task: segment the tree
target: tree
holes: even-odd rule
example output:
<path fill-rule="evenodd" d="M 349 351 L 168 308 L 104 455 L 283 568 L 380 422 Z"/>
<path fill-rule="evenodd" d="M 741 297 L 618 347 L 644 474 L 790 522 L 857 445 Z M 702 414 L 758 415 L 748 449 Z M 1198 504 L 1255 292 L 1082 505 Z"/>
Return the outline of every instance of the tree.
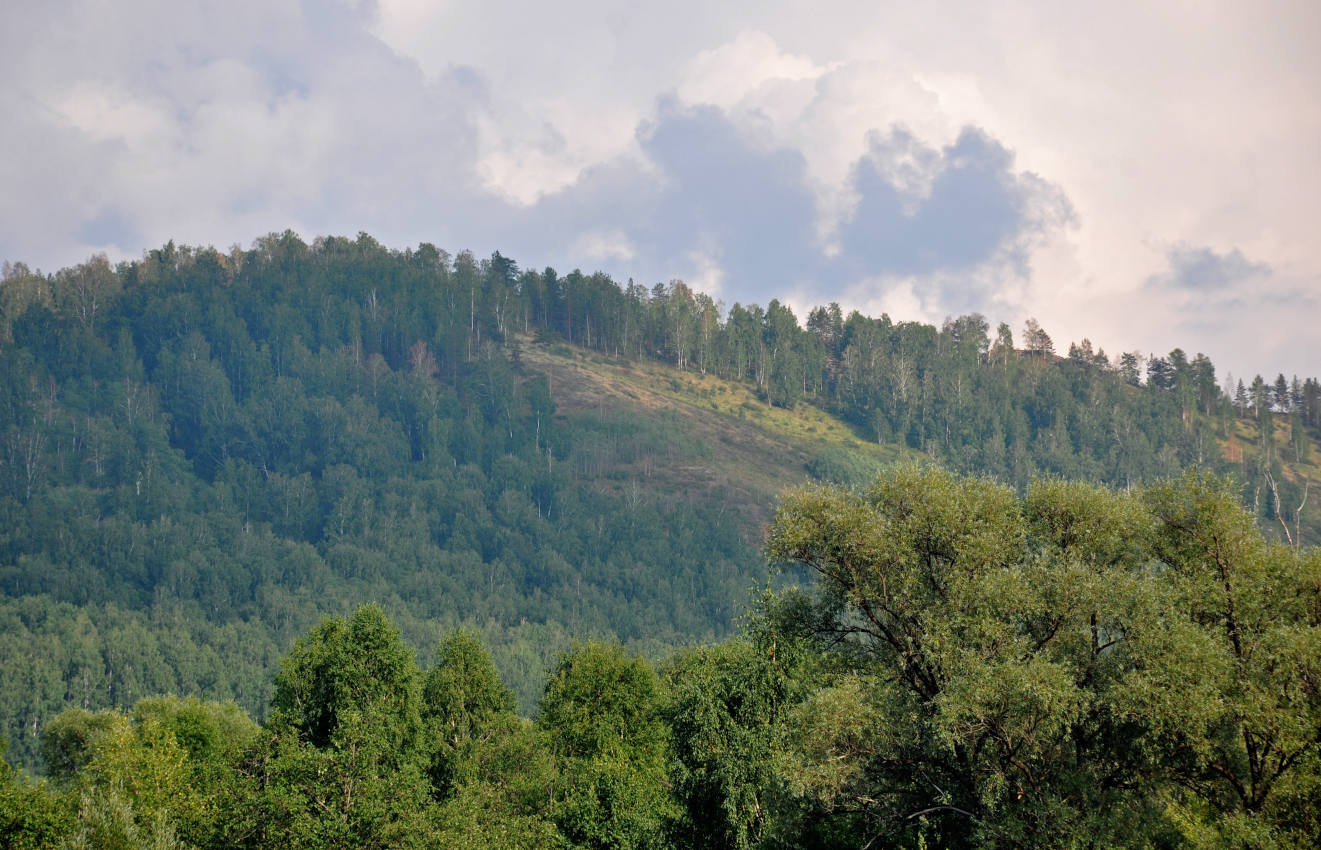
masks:
<path fill-rule="evenodd" d="M 870 836 L 903 837 L 925 820 L 925 839 L 949 845 L 1164 841 L 1157 836 L 1207 829 L 1225 841 L 1272 833 L 1306 844 L 1320 837 L 1310 811 L 1321 696 L 1307 686 L 1321 663 L 1321 627 L 1315 611 L 1300 603 L 1268 615 L 1269 599 L 1307 599 L 1321 560 L 1266 545 L 1223 482 L 1192 476 L 1133 496 L 1080 485 L 1039 482 L 1022 502 L 1007 488 L 934 470 L 906 467 L 884 474 L 864 495 L 814 486 L 785 497 L 770 531 L 770 557 L 804 564 L 820 576 L 819 594 L 783 593 L 770 609 L 785 629 L 814 636 L 841 673 L 797 709 L 789 786 L 824 811 Z M 1177 803 L 1172 815 L 1158 805 L 1165 796 Z"/>
<path fill-rule="evenodd" d="M 266 846 L 310 844 L 361 847 L 428 846 L 427 785 L 425 781 L 420 676 L 411 651 L 377 605 L 363 605 L 348 619 L 328 618 L 297 643 L 281 665 L 265 735 L 242 769 L 247 783 L 235 791 L 224 828 L 223 843 Z"/>
<path fill-rule="evenodd" d="M 194 841 L 210 833 L 219 789 L 216 773 L 201 771 L 177 738 L 170 722 L 158 712 L 147 710 L 135 719 L 113 709 L 93 714 L 75 708 L 54 719 L 43 733 L 43 750 L 52 765 L 52 772 L 78 808 L 77 825 L 69 842 L 73 846 L 118 847 L 184 847 L 183 835 Z"/>
<path fill-rule="evenodd" d="M 1199 405 L 1204 415 L 1211 416 L 1220 396 L 1220 389 L 1216 381 L 1214 365 L 1207 356 L 1199 352 L 1190 365 L 1192 380 L 1196 388 Z"/>
<path fill-rule="evenodd" d="M 447 793 L 466 749 L 476 740 L 502 731 L 501 721 L 514 719 L 515 703 L 513 694 L 501 680 L 479 637 L 470 631 L 457 630 L 448 634 L 439 644 L 437 663 L 427 674 L 423 688 L 423 714 L 435 752 L 431 759 L 430 773 L 433 785 L 441 794 Z"/>
<path fill-rule="evenodd" d="M 441 827 L 435 839 L 439 845 L 460 844 L 467 847 L 556 846 L 559 832 L 544 817 L 557 782 L 547 734 L 515 715 L 514 695 L 500 679 L 478 635 L 462 629 L 448 633 L 439 644 L 437 664 L 428 672 L 423 689 L 424 716 L 434 750 L 430 769 L 433 791 L 445 802 L 434 818 Z"/>
<path fill-rule="evenodd" d="M 775 405 L 792 408 L 804 394 L 804 364 L 798 342 L 802 332 L 791 309 L 773 298 L 767 306 L 763 328 L 764 346 L 769 355 L 769 369 L 766 382 L 767 401 Z"/>
<path fill-rule="evenodd" d="M 49 776 L 57 780 L 65 781 L 72 780 L 90 761 L 101 742 L 119 720 L 118 713 L 111 711 L 91 712 L 84 709 L 68 709 L 56 716 L 41 729 L 41 754 Z"/>
<path fill-rule="evenodd" d="M 806 329 L 820 344 L 830 357 L 839 357 L 843 340 L 843 318 L 841 308 L 837 302 L 832 302 L 826 307 L 819 306 L 810 311 L 806 324 Z"/>
<path fill-rule="evenodd" d="M 1073 566 L 1083 583 L 1052 575 L 1036 553 L 1046 540 L 1029 542 L 1033 519 L 1006 488 L 929 469 L 903 468 L 882 476 L 864 496 L 813 487 L 788 496 L 778 509 L 768 545 L 771 558 L 805 563 L 821 577 L 820 599 L 785 597 L 779 615 L 818 636 L 849 672 L 799 709 L 796 785 L 830 813 L 860 812 L 867 833 L 899 837 L 923 821 L 930 823 L 925 840 L 957 845 L 984 840 L 1034 843 L 1079 827 L 1100 835 L 1117 829 L 1120 821 L 1105 822 L 1099 811 L 1141 813 L 1141 800 L 1123 790 L 1132 777 L 1111 775 L 1114 761 L 1078 756 L 1075 742 L 1114 735 L 1105 711 L 1087 691 L 1089 674 L 1108 684 L 1115 678 L 1090 639 L 1093 617 L 1108 630 L 1113 614 L 1098 611 L 1102 587 L 1118 588 L 1107 562 Z M 1086 533 L 1107 540 L 1131 518 L 1114 505 Z M 1054 521 L 1041 519 L 1042 537 L 1083 509 L 1065 502 Z M 1095 795 L 1082 810 L 1070 812 L 1065 800 L 1080 786 Z M 1055 496 L 1079 502 L 1091 494 L 1066 491 Z M 1134 757 L 1121 752 L 1120 764 L 1131 765 Z M 834 761 L 831 751 L 852 754 Z"/>
<path fill-rule="evenodd" d="M 1050 337 L 1041 327 L 1036 318 L 1029 318 L 1025 321 L 1024 330 L 1024 345 L 1026 351 L 1039 357 L 1049 357 L 1054 355 L 1053 343 Z"/>
<path fill-rule="evenodd" d="M 1142 378 L 1142 371 L 1145 360 L 1139 352 L 1126 352 L 1121 355 L 1119 368 L 1120 374 L 1125 382 L 1132 386 L 1140 386 Z"/>
<path fill-rule="evenodd" d="M 1081 343 L 1071 343 L 1068 354 L 1069 360 L 1077 365 L 1084 366 L 1092 366 L 1095 356 L 1091 343 L 1089 339 L 1084 338 Z"/>
<path fill-rule="evenodd" d="M 564 655 L 552 673 L 539 707 L 537 726 L 547 731 L 559 765 L 560 785 L 551 815 L 566 837 L 577 845 L 593 848 L 646 848 L 663 846 L 668 825 L 677 812 L 666 787 L 668 756 L 665 727 L 660 716 L 661 690 L 656 673 L 641 659 L 628 657 L 618 644 L 586 643 Z"/>
<path fill-rule="evenodd" d="M 990 359 L 1000 364 L 1002 368 L 1007 368 L 1008 364 L 1015 354 L 1014 344 L 1011 327 L 1006 323 L 1002 322 L 998 325 L 996 341 L 990 350 Z"/>
<path fill-rule="evenodd" d="M 1289 413 L 1293 408 L 1293 399 L 1288 380 L 1280 372 L 1271 387 L 1271 396 L 1275 409 L 1280 412 Z"/>
<path fill-rule="evenodd" d="M 1148 386 L 1167 391 L 1174 391 L 1176 384 L 1176 370 L 1174 365 L 1169 359 L 1152 355 L 1147 361 L 1147 382 Z"/>
<path fill-rule="evenodd" d="M 674 756 L 673 788 L 683 810 L 671 833 L 675 845 L 692 848 L 753 848 L 774 837 L 785 840 L 794 819 L 776 806 L 784 795 L 778 767 L 788 731 L 784 709 L 799 700 L 809 685 L 804 653 L 791 636 L 775 634 L 766 622 L 756 623 L 747 638 L 678 654 L 664 673 L 672 695 L 664 710 Z"/>
<path fill-rule="evenodd" d="M 1254 377 L 1249 390 L 1249 397 L 1254 415 L 1258 417 L 1269 416 L 1271 404 L 1270 391 L 1262 376 L 1258 374 Z"/>
<path fill-rule="evenodd" d="M 105 314 L 112 300 L 121 289 L 121 282 L 104 255 L 98 254 L 85 263 L 57 274 L 52 287 L 55 303 L 59 311 L 85 331 L 94 330 L 99 318 Z"/>
<path fill-rule="evenodd" d="M 61 805 L 60 799 L 43 783 L 34 783 L 21 776 L 4 758 L 8 747 L 7 739 L 0 735 L 0 845 L 13 850 L 36 850 L 56 846 L 58 841 L 72 830 L 73 824 L 66 806 Z"/>
<path fill-rule="evenodd" d="M 1168 569 L 1162 575 L 1179 614 L 1170 623 L 1172 634 L 1145 648 L 1148 662 L 1135 692 L 1144 714 L 1155 721 L 1156 739 L 1166 752 L 1165 769 L 1176 778 L 1182 818 L 1203 822 L 1223 845 L 1260 841 L 1270 835 L 1279 846 L 1314 846 L 1321 838 L 1321 819 L 1316 815 L 1321 797 L 1321 693 L 1314 684 L 1321 679 L 1321 611 L 1313 603 L 1321 589 L 1321 552 L 1305 552 L 1265 542 L 1228 481 L 1190 471 L 1181 480 L 1152 486 L 1143 495 L 1143 503 L 1157 521 L 1151 551 Z"/>
<path fill-rule="evenodd" d="M 281 666 L 271 704 L 271 727 L 286 726 L 297 732 L 299 739 L 317 748 L 328 748 L 350 727 L 370 719 L 382 754 L 395 764 L 404 762 L 417 754 L 422 732 L 420 678 L 413 655 L 379 606 L 362 605 L 350 619 L 329 618 L 296 644 Z"/>
<path fill-rule="evenodd" d="M 158 696 L 141 700 L 133 707 L 132 718 L 136 728 L 143 729 L 155 724 L 166 730 L 186 753 L 194 773 L 193 783 L 204 785 L 214 782 L 258 739 L 260 730 L 257 724 L 233 702 L 205 701 L 195 697 Z"/>

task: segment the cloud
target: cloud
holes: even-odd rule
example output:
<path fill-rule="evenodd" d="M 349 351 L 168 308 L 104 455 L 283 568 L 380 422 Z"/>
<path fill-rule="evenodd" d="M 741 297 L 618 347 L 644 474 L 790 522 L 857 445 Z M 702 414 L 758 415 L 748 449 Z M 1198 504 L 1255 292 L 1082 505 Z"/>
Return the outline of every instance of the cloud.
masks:
<path fill-rule="evenodd" d="M 559 4 L 418 0 L 234 0 L 228 3 L 50 1 L 6 4 L 0 12 L 0 139 L 0 258 L 54 268 L 103 250 L 117 260 L 170 240 L 224 246 L 290 227 L 308 236 L 366 230 L 393 247 L 428 241 L 481 254 L 497 249 L 529 266 L 596 264 L 617 277 L 716 286 L 727 303 L 793 295 L 797 306 L 835 299 L 848 306 L 919 310 L 924 320 L 975 309 L 1012 323 L 1034 314 L 1062 338 L 1087 336 L 1113 350 L 1215 349 L 1254 362 L 1261 350 L 1203 330 L 1216 321 L 1296 326 L 1233 304 L 1274 294 L 1288 301 L 1321 292 L 1321 256 L 1310 231 L 1320 212 L 1321 57 L 1306 35 L 1316 31 L 1317 3 L 1275 3 L 1269 11 L 1214 3 L 1193 16 L 1124 0 L 1082 18 L 1043 0 L 929 5 L 830 0 L 806 17 L 794 4 L 737 2 L 623 6 L 598 0 Z M 1288 356 L 1302 369 L 1321 370 L 1310 330 L 1298 332 Z"/>
<path fill-rule="evenodd" d="M 83 243 L 112 249 L 121 254 L 130 254 L 140 249 L 142 239 L 131 219 L 121 212 L 111 208 L 107 208 L 83 223 L 77 235 Z"/>
<path fill-rule="evenodd" d="M 724 269 L 722 295 L 729 301 L 765 300 L 765 293 L 783 290 L 820 272 L 821 256 L 815 245 L 815 197 L 806 181 L 804 157 L 790 149 L 760 146 L 716 108 L 683 109 L 671 103 L 661 105 L 659 117 L 643 135 L 642 148 L 660 170 L 664 180 L 655 220 L 645 224 L 644 244 L 656 259 L 697 251 Z"/>
<path fill-rule="evenodd" d="M 945 269 L 970 269 L 997 258 L 1023 269 L 1032 238 L 1073 219 L 1073 210 L 1060 190 L 1032 175 L 1019 173 L 1013 169 L 1013 155 L 1001 144 L 976 128 L 966 128 L 955 142 L 939 151 L 927 147 L 899 127 L 884 136 L 874 134 L 868 155 L 855 166 L 854 185 L 860 202 L 843 235 L 844 250 L 869 272 L 917 276 Z"/>
<path fill-rule="evenodd" d="M 572 260 L 594 262 L 621 279 L 631 276 L 648 283 L 681 277 L 732 304 L 790 297 L 801 307 L 837 300 L 859 306 L 909 302 L 917 296 L 933 315 L 982 309 L 1002 298 L 1011 279 L 1027 276 L 1032 247 L 1072 219 L 1072 209 L 1058 187 L 1015 169 L 1012 152 L 980 130 L 968 127 L 948 146 L 933 148 L 902 128 L 872 136 L 867 155 L 856 163 L 848 190 L 857 201 L 837 235 L 844 250 L 835 252 L 819 232 L 821 195 L 801 152 L 775 140 L 766 139 L 728 110 L 661 99 L 651 120 L 639 130 L 638 155 L 626 155 L 584 173 L 577 182 L 503 218 L 501 249 L 534 265 L 559 262 L 554 252 L 569 243 L 581 252 Z"/>
<path fill-rule="evenodd" d="M 70 265 L 99 250 L 130 257 L 168 240 L 227 245 L 291 227 L 309 234 L 367 230 L 391 239 L 444 241 L 453 234 L 435 226 L 456 219 L 458 210 L 486 202 L 474 167 L 482 91 L 462 69 L 427 80 L 413 62 L 399 57 L 369 33 L 369 8 L 336 3 L 317 8 L 278 0 L 269 4 L 242 3 L 198 7 L 148 3 L 54 5 L 45 21 L 27 21 L 44 38 L 12 43 L 0 59 L 0 74 L 8 80 L 0 104 L 7 116 L 6 141 L 13 153 L 0 160 L 0 180 L 8 189 L 0 203 L 0 256 Z M 69 27 L 47 28 L 65 15 Z M 140 39 L 145 31 L 160 32 L 162 38 Z"/>
<path fill-rule="evenodd" d="M 776 109 L 778 99 L 766 91 L 767 87 L 780 82 L 816 81 L 829 69 L 813 62 L 808 56 L 787 54 L 767 33 L 753 30 L 740 33 L 733 41 L 714 49 L 703 51 L 691 59 L 681 76 L 677 89 L 678 96 L 685 102 L 696 105 L 714 105 L 726 110 L 749 105 L 753 108 Z"/>
<path fill-rule="evenodd" d="M 1191 291 L 1201 294 L 1220 294 L 1246 283 L 1259 284 L 1273 272 L 1269 264 L 1249 261 L 1237 247 L 1225 253 L 1219 253 L 1208 247 L 1178 245 L 1168 251 L 1169 270 L 1147 279 L 1147 287 L 1154 288 Z"/>
<path fill-rule="evenodd" d="M 1005 277 L 1029 277 L 1031 249 L 1055 230 L 1075 221 L 1075 214 L 1063 191 L 1034 175 L 1015 170 L 1013 153 L 979 129 L 969 127 L 951 144 L 937 150 L 922 143 L 902 127 L 871 136 L 868 153 L 853 169 L 853 189 L 858 199 L 853 216 L 844 224 L 840 237 L 844 259 L 862 275 L 884 278 L 916 278 L 914 288 L 943 311 L 984 310 Z"/>
<path fill-rule="evenodd" d="M 715 106 L 687 107 L 668 97 L 658 102 L 652 119 L 638 129 L 637 154 L 628 153 L 584 172 L 576 182 L 493 224 L 493 229 L 512 244 L 536 257 L 530 263 L 578 263 L 581 258 L 564 258 L 562 245 L 577 244 L 592 254 L 582 258 L 597 263 L 621 280 L 631 276 L 648 284 L 680 277 L 695 285 L 708 286 L 727 303 L 762 301 L 830 271 L 815 239 L 816 204 L 801 155 L 791 149 L 764 145 Z"/>
<path fill-rule="evenodd" d="M 635 256 L 636 252 L 627 236 L 622 230 L 616 228 L 589 231 L 580 235 L 573 245 L 573 254 L 591 262 L 608 261 L 630 262 Z"/>

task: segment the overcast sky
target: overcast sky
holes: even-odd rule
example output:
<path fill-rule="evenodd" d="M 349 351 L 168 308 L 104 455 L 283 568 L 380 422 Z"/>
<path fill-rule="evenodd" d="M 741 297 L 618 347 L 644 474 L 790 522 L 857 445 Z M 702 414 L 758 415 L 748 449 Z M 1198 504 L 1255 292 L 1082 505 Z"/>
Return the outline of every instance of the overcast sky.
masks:
<path fill-rule="evenodd" d="M 1301 2 L 766 2 L 607 3 L 233 0 L 220 1 L 5 2 L 0 22 L 0 257 L 50 271 L 99 253 L 132 259 L 168 240 L 227 248 L 290 227 L 306 237 L 366 231 L 393 248 L 428 241 L 448 250 L 501 251 L 526 267 L 599 270 L 647 284 L 681 278 L 730 304 L 782 298 L 799 311 L 832 300 L 867 313 L 934 322 L 973 310 L 1020 330 L 1035 315 L 1061 351 L 1086 336 L 1109 352 L 1207 352 L 1223 375 L 1321 374 L 1321 3 Z"/>

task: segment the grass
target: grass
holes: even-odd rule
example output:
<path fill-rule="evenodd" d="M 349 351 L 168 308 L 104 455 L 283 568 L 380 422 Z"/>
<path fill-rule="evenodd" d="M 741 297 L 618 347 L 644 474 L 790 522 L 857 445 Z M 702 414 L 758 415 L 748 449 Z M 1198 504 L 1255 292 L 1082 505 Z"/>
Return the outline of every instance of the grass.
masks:
<path fill-rule="evenodd" d="M 522 357 L 529 367 L 548 376 L 559 416 L 650 422 L 652 443 L 640 458 L 627 465 L 632 475 L 600 476 L 600 487 L 622 490 L 628 480 L 647 479 L 650 489 L 692 498 L 720 487 L 731 506 L 744 512 L 758 526 L 769 518 L 779 492 L 807 481 L 806 463 L 818 452 L 831 448 L 857 453 L 875 462 L 889 463 L 914 453 L 891 445 L 878 445 L 855 433 L 850 425 L 804 402 L 789 410 L 762 402 L 749 386 L 708 375 L 677 371 L 670 365 L 646 361 L 625 362 L 602 356 L 583 357 L 561 345 L 547 345 L 525 340 Z"/>

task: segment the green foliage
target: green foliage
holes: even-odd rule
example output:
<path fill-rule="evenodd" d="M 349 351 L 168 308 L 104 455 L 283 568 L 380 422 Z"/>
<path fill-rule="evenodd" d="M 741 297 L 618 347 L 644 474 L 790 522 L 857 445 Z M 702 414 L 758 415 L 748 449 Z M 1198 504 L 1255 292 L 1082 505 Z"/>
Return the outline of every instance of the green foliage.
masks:
<path fill-rule="evenodd" d="M 816 452 L 807 464 L 807 471 L 815 479 L 822 482 L 838 484 L 850 487 L 864 487 L 872 482 L 882 470 L 883 464 L 875 459 L 857 452 L 851 452 L 843 448 L 831 447 Z"/>
<path fill-rule="evenodd" d="M 648 357 L 674 366 L 667 380 L 685 389 L 707 374 L 739 382 L 780 411 L 749 402 L 760 421 L 813 405 L 845 420 L 858 435 L 923 451 L 956 470 L 986 472 L 1023 490 L 1040 473 L 1131 486 L 1193 465 L 1221 468 L 1222 440 L 1231 440 L 1244 494 L 1273 532 L 1313 540 L 1320 514 L 1306 507 L 1305 460 L 1320 420 L 1316 379 L 1252 383 L 1260 392 L 1236 410 L 1219 391 L 1209 359 L 1176 351 L 1156 359 L 1146 385 L 1136 356 L 1110 361 L 1084 343 L 1066 360 L 1017 353 L 1007 327 L 992 341 L 985 318 L 962 315 L 938 327 L 816 308 L 803 326 L 784 304 L 721 306 L 685 285 L 621 287 L 606 276 L 521 269 L 507 257 L 452 256 L 431 246 L 391 252 L 369 237 L 302 240 L 284 232 L 227 253 L 170 244 L 115 268 L 99 259 L 43 277 L 18 264 L 6 271 L 0 334 L 0 680 L 0 714 L 19 762 L 38 764 L 35 730 L 67 706 L 127 708 L 151 693 L 180 693 L 236 702 L 254 715 L 265 709 L 278 653 L 322 618 L 377 598 L 418 645 L 435 625 L 479 629 L 496 657 L 522 658 L 509 679 L 524 713 L 533 710 L 547 659 L 587 635 L 614 635 L 632 646 L 666 647 L 721 638 L 735 626 L 739 597 L 761 573 L 754 539 L 728 494 L 765 487 L 766 471 L 749 451 L 730 461 L 677 414 L 641 406 L 598 414 L 526 365 L 523 345 L 534 334 L 622 367 Z M 871 463 L 835 450 L 809 459 L 813 476 L 860 486 L 876 472 Z M 695 458 L 720 484 L 694 488 L 684 475 L 651 476 L 657 466 L 680 472 Z M 645 481 L 621 512 L 617 480 Z"/>
<path fill-rule="evenodd" d="M 1141 704 L 1145 714 L 1166 725 L 1170 770 L 1191 793 L 1210 805 L 1201 815 L 1221 836 L 1272 835 L 1271 842 L 1284 846 L 1317 840 L 1315 811 L 1318 787 L 1316 751 L 1321 745 L 1321 698 L 1315 685 L 1321 678 L 1321 557 L 1262 540 L 1249 515 L 1237 507 L 1234 490 L 1227 482 L 1190 472 L 1180 481 L 1153 486 L 1144 492 L 1144 503 L 1159 522 L 1153 550 L 1164 565 L 1177 613 L 1179 645 L 1192 648 L 1198 662 L 1194 688 L 1189 688 L 1185 661 L 1171 657 L 1167 649 L 1152 647 L 1154 662 L 1146 672 L 1142 696 L 1157 688 L 1161 704 Z M 1174 795 L 1186 822 L 1197 809 L 1182 795 Z"/>
<path fill-rule="evenodd" d="M 13 850 L 37 850 L 55 845 L 72 827 L 70 814 L 60 800 L 44 783 L 38 784 L 30 782 L 4 760 L 8 747 L 7 741 L 0 735 L 0 845 Z"/>
<path fill-rule="evenodd" d="M 267 706 L 278 653 L 327 614 L 344 612 L 364 598 L 379 598 L 415 642 L 440 623 L 480 629 L 498 655 L 539 657 L 512 679 L 524 712 L 534 707 L 548 659 L 581 636 L 610 633 L 656 645 L 726 634 L 735 622 L 736 595 L 760 569 L 756 550 L 716 498 L 640 501 L 629 514 L 602 525 L 614 501 L 600 489 L 596 426 L 560 415 L 549 382 L 519 365 L 509 335 L 588 300 L 557 289 L 543 305 L 533 280 L 491 271 L 516 266 L 427 250 L 391 253 L 370 240 L 323 239 L 310 246 L 285 233 L 223 258 L 211 250 L 169 246 L 114 269 L 97 262 L 45 280 L 15 267 L 5 292 L 22 300 L 22 313 L 6 313 L 0 359 L 0 679 L 0 712 L 19 762 L 37 765 L 35 730 L 68 705 L 127 708 L 146 695 L 171 692 L 234 700 L 254 714 Z M 646 438 L 649 454 L 692 449 L 678 423 Z M 600 287 L 607 279 L 574 277 L 571 286 Z M 538 630 L 552 640 L 522 646 Z"/>
<path fill-rule="evenodd" d="M 1075 484 L 1041 482 L 1021 501 L 1006 487 L 908 466 L 884 474 L 865 495 L 817 487 L 787 495 L 771 528 L 770 556 L 806 564 L 820 576 L 818 598 L 793 591 L 772 602 L 769 615 L 784 626 L 814 635 L 841 672 L 796 709 L 788 771 L 790 788 L 811 806 L 897 840 L 933 840 L 954 845 L 1164 842 L 1176 834 L 1269 835 L 1287 843 L 1316 841 L 1315 824 L 1298 804 L 1317 787 L 1308 761 L 1321 741 L 1321 705 L 1314 688 L 1321 626 L 1316 617 L 1315 557 L 1265 543 L 1224 482 L 1197 474 L 1129 496 Z"/>
<path fill-rule="evenodd" d="M 222 703 L 204 701 L 195 697 L 183 698 L 171 696 L 142 699 L 134 707 L 132 715 L 134 723 L 140 727 L 158 723 L 168 731 L 196 764 L 225 765 L 255 742 L 259 734 L 259 728 L 234 702 Z"/>
<path fill-rule="evenodd" d="M 296 644 L 281 666 L 272 700 L 270 726 L 294 730 L 300 740 L 322 750 L 336 745 L 342 737 L 363 731 L 370 716 L 373 747 L 393 764 L 404 762 L 420 748 L 422 735 L 421 708 L 421 678 L 412 652 L 378 606 L 364 604 L 350 619 L 329 618 Z"/>
<path fill-rule="evenodd" d="M 667 734 L 661 715 L 663 695 L 657 675 L 644 660 L 627 656 L 618 644 L 584 643 L 565 655 L 549 679 L 536 722 L 550 735 L 561 779 L 550 814 L 566 837 L 576 845 L 594 848 L 644 848 L 664 846 L 666 830 L 676 811 L 666 786 L 668 761 Z"/>
<path fill-rule="evenodd" d="M 1038 326 L 1024 354 L 977 314 L 933 326 L 815 308 L 803 328 L 784 304 L 720 306 L 684 285 L 620 287 L 604 275 L 523 270 L 506 257 L 387 250 L 366 235 L 304 242 L 288 231 L 226 254 L 170 244 L 117 268 L 100 259 L 45 277 L 7 266 L 0 295 L 0 713 L 16 763 L 49 771 L 50 785 L 34 785 L 5 767 L 1 826 L 14 846 L 372 846 L 431 845 L 823 847 L 1025 845 L 1312 846 L 1321 834 L 1317 690 L 1321 579 L 1308 459 L 1321 417 L 1316 380 L 1256 379 L 1230 402 L 1205 356 L 1170 355 L 1110 359 L 1083 340 L 1061 361 Z M 714 643 L 733 630 L 739 599 L 761 568 L 742 508 L 771 477 L 751 449 L 732 456 L 668 404 L 696 394 L 706 412 L 781 421 L 816 406 L 802 437 L 835 414 L 863 438 L 923 452 L 975 480 L 926 468 L 880 469 L 860 452 L 825 448 L 806 461 L 819 486 L 787 497 L 772 529 L 771 553 L 815 574 L 814 586 L 770 596 L 739 639 L 675 655 L 662 678 L 618 645 L 574 642 L 609 634 L 658 658 L 679 644 Z M 656 397 L 609 411 L 529 368 L 533 334 L 576 363 L 637 371 L 640 358 L 659 359 Z M 409 647 L 433 641 L 447 635 L 425 679 Z M 1188 466 L 1240 475 L 1238 488 L 1204 472 L 1142 488 Z M 717 405 L 707 375 L 746 384 Z M 1270 544 L 1253 520 L 1292 545 Z M 1067 478 L 1122 487 L 1124 496 Z"/>
<path fill-rule="evenodd" d="M 160 697 L 141 701 L 131 716 L 109 710 L 93 714 L 81 709 L 71 709 L 54 718 L 43 731 L 42 744 L 50 772 L 64 792 L 64 805 L 77 809 L 76 827 L 65 834 L 70 847 L 186 846 L 203 840 L 214 832 L 217 804 L 231 779 L 233 760 L 244 745 L 256 739 L 257 727 L 233 705 Z"/>
<path fill-rule="evenodd" d="M 428 846 L 427 791 L 421 700 L 421 677 L 411 651 L 377 605 L 362 605 L 350 619 L 328 618 L 297 644 L 282 664 L 264 736 L 244 761 L 242 782 L 233 789 L 227 821 L 220 826 L 224 842 L 262 846 L 295 845 L 373 847 Z"/>
<path fill-rule="evenodd" d="M 674 845 L 697 848 L 753 848 L 771 842 L 793 816 L 782 804 L 781 754 L 788 743 L 786 713 L 803 697 L 811 679 L 801 649 L 792 638 L 775 634 L 763 622 L 753 627 L 750 638 L 680 653 L 664 670 L 671 696 L 664 711 L 673 755 L 672 779 L 674 794 L 682 807 L 682 816 L 674 824 L 671 834 Z"/>
<path fill-rule="evenodd" d="M 121 721 L 120 715 L 112 710 L 93 713 L 80 709 L 69 709 L 54 718 L 41 729 L 41 754 L 49 775 L 58 780 L 69 780 L 76 776 L 91 760 L 102 741 Z"/>
<path fill-rule="evenodd" d="M 448 634 L 439 644 L 436 664 L 427 673 L 423 688 L 423 714 L 434 753 L 431 758 L 430 774 L 433 786 L 442 794 L 449 792 L 462 763 L 473 755 L 468 751 L 491 737 L 507 733 L 515 719 L 515 701 L 512 692 L 503 684 L 479 637 L 468 630 L 457 630 Z"/>
<path fill-rule="evenodd" d="M 560 848 L 568 846 L 553 824 L 538 817 L 512 812 L 506 806 L 498 791 L 484 785 L 473 788 L 467 788 L 440 807 L 435 816 L 437 824 L 432 846 L 473 848 L 473 850 L 503 850 L 516 847 L 537 850 L 544 848 Z"/>
<path fill-rule="evenodd" d="M 188 846 L 179 839 L 172 824 L 165 813 L 159 811 L 154 818 L 144 821 L 119 789 L 112 787 L 97 794 L 84 793 L 80 800 L 76 826 L 59 846 L 71 850 L 182 850 Z"/>
<path fill-rule="evenodd" d="M 437 663 L 427 674 L 424 687 L 424 713 L 433 750 L 429 772 L 433 791 L 445 799 L 434 817 L 438 830 L 436 840 L 443 846 L 502 847 L 506 846 L 561 847 L 564 841 L 552 822 L 545 819 L 557 782 L 550 735 L 515 715 L 513 694 L 501 681 L 480 639 L 471 631 L 455 630 L 440 641 Z"/>
<path fill-rule="evenodd" d="M 479 637 L 471 631 L 460 629 L 447 634 L 437 649 L 437 662 L 425 676 L 424 699 L 427 713 L 446 737 L 455 740 L 466 739 L 481 734 L 485 727 L 502 715 L 513 715 L 515 707 L 513 695 L 501 680 Z"/>

